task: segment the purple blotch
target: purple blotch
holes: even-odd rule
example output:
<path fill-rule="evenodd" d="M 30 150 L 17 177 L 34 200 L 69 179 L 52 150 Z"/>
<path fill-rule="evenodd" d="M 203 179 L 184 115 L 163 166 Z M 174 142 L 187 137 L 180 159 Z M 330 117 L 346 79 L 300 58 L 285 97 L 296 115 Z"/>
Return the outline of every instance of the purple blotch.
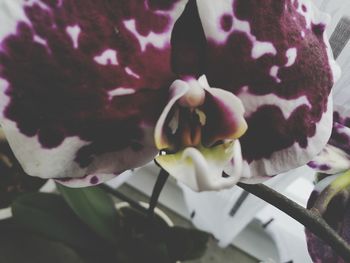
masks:
<path fill-rule="evenodd" d="M 331 169 L 331 167 L 329 165 L 325 164 L 319 166 L 319 170 L 323 171 L 327 171 Z"/>
<path fill-rule="evenodd" d="M 220 21 L 221 27 L 225 32 L 229 32 L 231 29 L 233 25 L 233 20 L 232 15 L 227 14 L 222 16 Z"/>
<path fill-rule="evenodd" d="M 97 176 L 93 176 L 92 178 L 91 176 L 90 183 L 93 185 L 95 185 L 99 183 L 99 180 Z"/>
<path fill-rule="evenodd" d="M 311 168 L 315 169 L 318 168 L 318 164 L 316 162 L 312 161 L 310 161 L 307 165 Z"/>

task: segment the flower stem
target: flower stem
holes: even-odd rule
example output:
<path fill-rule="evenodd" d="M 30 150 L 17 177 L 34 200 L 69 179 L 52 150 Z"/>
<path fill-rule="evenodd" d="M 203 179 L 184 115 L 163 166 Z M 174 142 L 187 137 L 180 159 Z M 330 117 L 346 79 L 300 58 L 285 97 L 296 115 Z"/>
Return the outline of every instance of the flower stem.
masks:
<path fill-rule="evenodd" d="M 270 188 L 262 184 L 258 184 L 252 185 L 248 184 L 238 183 L 239 187 L 263 200 L 279 209 L 299 222 L 320 238 L 330 246 L 348 263 L 350 260 L 350 247 L 345 240 L 340 237 L 335 230 L 331 228 L 321 216 L 319 212 L 315 209 L 308 210 L 281 194 Z"/>
<path fill-rule="evenodd" d="M 158 176 L 157 180 L 153 189 L 151 198 L 150 199 L 148 213 L 150 217 L 153 217 L 154 215 L 154 210 L 157 205 L 160 194 L 169 176 L 169 173 L 162 169 L 161 169 Z"/>

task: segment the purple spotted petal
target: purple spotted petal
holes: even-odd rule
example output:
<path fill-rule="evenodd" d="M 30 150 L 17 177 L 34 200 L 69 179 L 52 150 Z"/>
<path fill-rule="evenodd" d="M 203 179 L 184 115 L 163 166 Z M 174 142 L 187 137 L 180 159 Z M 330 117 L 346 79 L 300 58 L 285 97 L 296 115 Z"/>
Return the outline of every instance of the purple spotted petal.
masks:
<path fill-rule="evenodd" d="M 335 196 L 329 204 L 327 209 L 322 216 L 333 229 L 335 229 L 350 245 L 350 205 L 349 194 L 347 191 L 343 191 L 343 192 Z M 343 259 L 338 256 L 329 245 L 326 244 L 314 234 L 307 230 L 306 231 L 307 241 L 309 253 L 314 263 L 347 263 Z M 316 187 L 314 192 L 312 193 L 308 202 L 308 208 L 311 208 L 315 203 L 319 197 L 321 190 L 325 188 L 324 186 L 320 189 L 319 185 L 323 184 L 322 180 Z"/>
<path fill-rule="evenodd" d="M 28 174 L 42 177 L 57 178 L 74 177 L 93 184 L 102 180 L 106 180 L 105 174 L 117 174 L 127 169 L 142 165 L 152 159 L 156 153 L 153 140 L 153 128 L 166 102 L 168 89 L 175 78 L 171 68 L 171 51 L 170 46 L 172 27 L 184 9 L 186 0 L 111 1 L 107 0 L 94 1 L 68 0 L 0 0 L 0 89 L 2 93 L 0 104 L 1 122 L 12 147 L 17 157 Z"/>
<path fill-rule="evenodd" d="M 241 137 L 247 130 L 247 125 L 245 119 L 243 118 L 244 114 L 244 108 L 241 101 L 235 96 L 223 90 L 214 88 L 209 88 L 205 90 L 207 91 L 206 99 L 202 108 L 206 115 L 206 123 L 203 128 L 203 141 L 205 145 L 211 145 L 219 141 L 229 139 L 237 139 Z"/>
<path fill-rule="evenodd" d="M 324 30 L 329 17 L 317 11 L 310 1 L 238 0 L 199 0 L 197 4 L 207 42 L 206 65 L 205 72 L 209 85 L 230 91 L 241 99 L 245 108 L 248 130 L 241 140 L 244 159 L 250 164 L 250 172 L 244 176 L 253 177 L 261 175 L 274 175 L 304 164 L 318 154 L 327 142 L 331 133 L 332 105 L 328 99 L 333 82 L 339 76 L 339 70 L 332 59 Z"/>

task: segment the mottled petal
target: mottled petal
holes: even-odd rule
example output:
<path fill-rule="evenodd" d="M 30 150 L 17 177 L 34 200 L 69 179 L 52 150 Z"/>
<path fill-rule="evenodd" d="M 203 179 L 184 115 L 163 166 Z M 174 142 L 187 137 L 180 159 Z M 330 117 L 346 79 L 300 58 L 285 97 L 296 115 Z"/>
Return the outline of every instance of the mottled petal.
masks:
<path fill-rule="evenodd" d="M 340 71 L 333 60 L 325 31 L 330 17 L 320 12 L 313 6 L 312 1 L 297 0 L 293 1 L 255 0 L 196 0 L 207 43 L 205 74 L 210 86 L 230 91 L 242 100 L 245 110 L 245 117 L 249 127 L 247 133 L 240 139 L 242 146 L 243 156 L 250 168 L 245 176 L 252 180 L 263 175 L 271 176 L 305 164 L 321 151 L 329 139 L 332 125 L 332 105 L 329 99 L 331 88 Z"/>
<path fill-rule="evenodd" d="M 44 0 L 0 0 L 0 90 L 2 94 L 0 102 L 1 122 L 15 154 L 28 174 L 48 178 L 64 178 L 68 177 L 81 178 L 84 185 L 88 182 L 95 183 L 94 175 L 100 182 L 125 170 L 142 165 L 152 159 L 156 153 L 153 135 L 155 124 L 167 100 L 168 89 L 175 78 L 171 68 L 171 33 L 177 19 L 184 10 L 187 0 L 175 0 L 165 1 L 147 0 L 111 1 L 107 0 L 95 1 L 67 0 L 54 1 Z"/>
<path fill-rule="evenodd" d="M 157 163 L 171 175 L 175 177 L 177 180 L 193 189 L 195 191 L 208 191 L 224 189 L 233 187 L 238 181 L 242 172 L 238 169 L 236 173 L 229 177 L 222 177 L 223 170 L 228 166 L 235 154 L 240 155 L 241 154 L 239 142 L 237 141 L 232 141 L 212 148 L 197 148 L 189 147 L 175 154 L 160 155 L 156 159 Z M 241 167 L 241 164 L 237 163 L 237 167 Z M 239 161 L 239 156 L 235 157 Z"/>
<path fill-rule="evenodd" d="M 206 114 L 206 123 L 203 128 L 203 143 L 206 145 L 211 145 L 219 141 L 227 139 L 236 139 L 242 136 L 247 130 L 247 124 L 244 118 L 244 108 L 241 101 L 233 94 L 221 89 L 211 88 L 208 85 L 206 99 L 202 109 Z"/>

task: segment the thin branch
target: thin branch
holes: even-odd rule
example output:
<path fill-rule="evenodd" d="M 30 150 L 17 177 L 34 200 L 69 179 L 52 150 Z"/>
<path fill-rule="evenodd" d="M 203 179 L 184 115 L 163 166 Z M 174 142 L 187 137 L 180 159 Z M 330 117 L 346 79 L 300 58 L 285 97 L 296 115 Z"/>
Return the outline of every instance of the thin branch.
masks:
<path fill-rule="evenodd" d="M 169 172 L 168 174 L 165 170 L 161 169 L 158 176 L 157 180 L 153 189 L 151 198 L 150 199 L 148 213 L 150 217 L 153 217 L 154 215 L 154 210 L 157 205 L 159 198 L 161 192 L 169 176 Z"/>
<path fill-rule="evenodd" d="M 248 198 L 249 194 L 248 192 L 243 190 L 243 191 L 236 202 L 235 203 L 231 210 L 229 214 L 231 216 L 229 217 L 234 217 L 243 204 L 246 199 Z"/>
<path fill-rule="evenodd" d="M 130 204 L 130 206 L 136 209 L 145 214 L 148 212 L 147 208 L 144 207 L 137 202 L 113 188 L 105 184 L 101 184 L 100 187 L 102 189 L 108 193 L 121 200 L 126 202 Z"/>
<path fill-rule="evenodd" d="M 314 209 L 308 210 L 289 199 L 283 195 L 268 187 L 262 184 L 258 184 L 252 185 L 240 183 L 239 182 L 238 186 L 250 193 L 256 196 L 279 209 L 293 218 L 302 224 L 312 232 L 333 248 L 346 262 L 350 262 L 350 247 L 347 242 L 338 235 L 336 231 L 331 228 L 321 216 L 319 212 Z"/>

